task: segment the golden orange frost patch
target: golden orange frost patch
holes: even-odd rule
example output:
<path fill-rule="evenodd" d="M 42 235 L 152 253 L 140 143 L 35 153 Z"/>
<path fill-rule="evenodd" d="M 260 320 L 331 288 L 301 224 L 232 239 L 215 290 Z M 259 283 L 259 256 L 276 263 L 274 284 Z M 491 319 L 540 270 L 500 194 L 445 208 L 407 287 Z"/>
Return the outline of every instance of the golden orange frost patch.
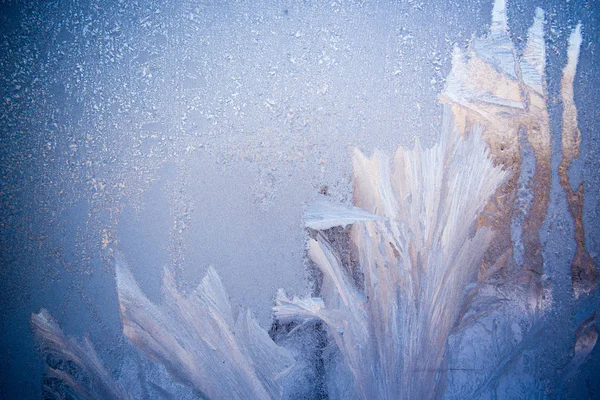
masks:
<path fill-rule="evenodd" d="M 452 69 L 448 77 L 446 88 L 440 97 L 443 102 L 451 104 L 457 125 L 465 136 L 476 124 L 483 127 L 482 137 L 488 145 L 495 164 L 500 165 L 508 172 L 508 177 L 487 205 L 478 222 L 479 226 L 491 226 L 496 232 L 494 243 L 487 251 L 483 261 L 482 272 L 487 277 L 489 268 L 496 267 L 501 259 L 506 269 L 514 265 L 513 254 L 515 245 L 511 230 L 511 224 L 519 212 L 523 214 L 520 223 L 522 233 L 518 241 L 523 254 L 518 266 L 525 281 L 530 282 L 533 308 L 538 308 L 542 296 L 540 280 L 543 273 L 543 262 L 539 232 L 544 220 L 548 206 L 551 181 L 551 146 L 549 120 L 544 92 L 545 53 L 543 27 L 544 13 L 538 9 L 533 25 L 529 30 L 526 48 L 522 57 L 518 57 L 508 33 L 504 2 L 498 1 L 494 6 L 492 26 L 488 35 L 482 38 L 474 39 L 466 53 L 457 48 L 453 53 Z M 522 174 L 523 154 L 528 151 L 534 165 L 532 174 L 526 183 L 532 196 L 525 211 L 521 210 L 523 200 L 519 198 L 519 179 Z"/>

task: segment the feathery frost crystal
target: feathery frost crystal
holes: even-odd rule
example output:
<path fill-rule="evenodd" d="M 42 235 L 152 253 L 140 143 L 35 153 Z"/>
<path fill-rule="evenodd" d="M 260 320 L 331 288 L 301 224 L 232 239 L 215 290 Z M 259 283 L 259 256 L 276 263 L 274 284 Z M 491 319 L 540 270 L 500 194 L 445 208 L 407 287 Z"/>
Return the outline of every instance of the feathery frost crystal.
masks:
<path fill-rule="evenodd" d="M 518 56 L 508 33 L 505 1 L 496 0 L 489 34 L 473 39 L 467 50 L 455 49 L 451 71 L 441 98 L 444 103 L 440 142 L 426 149 L 417 141 L 412 149 L 399 148 L 393 158 L 376 151 L 369 158 L 356 148 L 353 158 L 353 205 L 337 204 L 322 194 L 306 209 L 305 226 L 309 233 L 308 256 L 316 268 L 316 291 L 311 295 L 289 297 L 280 289 L 273 309 L 274 329 L 285 327 L 285 341 L 261 328 L 250 311 L 232 305 L 215 270 L 211 267 L 198 287 L 189 294 L 181 294 L 169 269 L 165 269 L 161 304 L 152 303 L 140 290 L 121 253 L 115 256 L 117 290 L 124 336 L 154 362 L 163 366 L 172 379 L 193 389 L 193 393 L 207 399 L 272 399 L 295 396 L 289 382 L 307 373 L 292 343 L 304 340 L 299 333 L 302 327 L 313 326 L 326 336 L 319 375 L 329 398 L 385 399 L 473 398 L 501 395 L 513 387 L 528 395 L 561 396 L 564 384 L 590 356 L 598 337 L 593 309 L 597 296 L 598 271 L 586 249 L 582 220 L 583 186 L 573 190 L 567 175 L 568 166 L 579 156 L 580 135 L 572 89 L 581 42 L 581 26 L 577 26 L 570 38 L 567 63 L 561 84 L 563 107 L 562 163 L 558 172 L 575 225 L 577 252 L 571 268 L 572 286 L 568 294 L 558 292 L 546 274 L 539 235 L 548 207 L 551 179 L 550 126 L 545 89 L 544 11 L 537 9 L 522 56 Z M 122 378 L 118 381 L 104 369 L 90 341 L 67 338 L 46 310 L 32 315 L 31 321 L 47 365 L 46 392 L 60 399 L 68 394 L 90 399 L 126 399 L 135 397 Z M 541 356 L 532 358 L 533 344 L 551 325 L 572 333 L 573 356 L 559 367 L 546 366 L 551 340 L 537 343 Z M 564 315 L 575 315 L 576 330 L 563 325 Z M 578 301 L 564 300 L 573 292 Z"/>

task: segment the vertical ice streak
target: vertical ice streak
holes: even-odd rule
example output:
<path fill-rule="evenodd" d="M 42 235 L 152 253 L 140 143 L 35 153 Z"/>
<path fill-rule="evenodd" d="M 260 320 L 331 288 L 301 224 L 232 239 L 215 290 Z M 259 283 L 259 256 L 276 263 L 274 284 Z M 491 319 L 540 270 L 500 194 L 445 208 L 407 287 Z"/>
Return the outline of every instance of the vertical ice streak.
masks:
<path fill-rule="evenodd" d="M 511 222 L 511 237 L 513 245 L 513 260 L 517 269 L 522 269 L 524 265 L 524 249 L 522 237 L 523 237 L 523 223 L 526 216 L 530 209 L 533 198 L 533 194 L 531 189 L 535 168 L 535 160 L 532 148 L 529 144 L 524 132 L 520 129 L 519 134 L 519 144 L 521 160 L 520 171 L 519 177 L 517 182 L 518 186 L 516 202 L 514 211 L 515 215 Z"/>
<path fill-rule="evenodd" d="M 510 78 L 517 79 L 514 62 L 514 50 L 511 39 L 508 34 L 508 23 L 506 11 L 506 0 L 495 0 L 492 12 L 492 19 L 489 34 L 483 38 L 478 38 L 473 41 L 473 49 L 488 63 L 499 71 L 505 74 Z"/>
<path fill-rule="evenodd" d="M 577 110 L 574 100 L 573 82 L 574 82 L 582 39 L 580 23 L 570 35 L 567 56 L 567 64 L 564 68 L 561 83 L 561 98 L 563 106 L 562 125 L 562 159 L 559 168 L 559 176 L 561 185 L 567 197 L 569 211 L 573 219 L 575 228 L 576 253 L 572 263 L 571 273 L 573 289 L 576 297 L 582 293 L 589 292 L 595 288 L 600 277 L 597 267 L 585 247 L 585 233 L 583 221 L 584 188 L 583 181 L 575 190 L 571 184 L 568 172 L 573 161 L 578 158 L 580 153 L 581 137 L 577 122 Z"/>
<path fill-rule="evenodd" d="M 528 86 L 536 91 L 540 96 L 544 96 L 545 80 L 545 73 L 546 57 L 544 35 L 545 14 L 542 9 L 537 8 L 532 26 L 528 30 L 527 42 L 520 62 L 520 66 L 523 82 Z"/>

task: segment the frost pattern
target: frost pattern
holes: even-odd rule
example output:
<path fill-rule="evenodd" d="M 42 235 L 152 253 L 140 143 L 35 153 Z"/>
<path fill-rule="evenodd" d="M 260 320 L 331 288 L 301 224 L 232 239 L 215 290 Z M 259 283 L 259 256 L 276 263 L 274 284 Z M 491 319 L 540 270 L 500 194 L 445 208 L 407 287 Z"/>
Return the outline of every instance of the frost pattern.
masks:
<path fill-rule="evenodd" d="M 358 150 L 354 151 L 353 206 L 338 204 L 321 195 L 308 207 L 305 224 L 311 234 L 307 253 L 321 275 L 316 294 L 290 298 L 280 289 L 273 312 L 277 324 L 288 325 L 287 344 L 306 323 L 325 327 L 329 357 L 322 357 L 328 398 L 399 399 L 430 398 L 475 398 L 514 393 L 561 395 L 565 384 L 594 351 L 598 337 L 594 309 L 598 273 L 585 249 L 581 219 L 583 188 L 571 188 L 566 170 L 579 153 L 580 140 L 572 87 L 581 41 L 580 25 L 572 33 L 561 89 L 565 109 L 563 119 L 563 161 L 559 173 L 575 223 L 578 252 L 572 266 L 573 291 L 580 299 L 568 302 L 546 279 L 538 234 L 548 203 L 550 169 L 549 126 L 545 89 L 544 11 L 537 10 L 522 57 L 518 57 L 508 34 L 505 0 L 496 0 L 489 35 L 473 40 L 467 54 L 456 48 L 452 66 L 442 98 L 445 103 L 440 143 L 424 149 L 418 141 L 412 150 L 398 148 L 392 163 L 385 154 L 376 152 L 369 158 Z M 154 304 L 142 293 L 120 253 L 115 258 L 117 289 L 124 335 L 153 361 L 164 366 L 173 378 L 194 389 L 200 396 L 213 399 L 276 398 L 287 397 L 286 380 L 301 363 L 257 324 L 250 311 L 233 307 L 215 270 L 211 268 L 194 292 L 181 294 L 169 269 L 165 270 L 162 303 Z M 133 378 L 126 376 L 118 381 L 104 369 L 89 339 L 81 341 L 66 337 L 46 310 L 32 315 L 31 322 L 48 366 L 46 392 L 60 398 L 75 394 L 83 398 L 133 398 L 123 383 Z M 556 350 L 548 340 L 535 344 L 556 326 L 568 331 L 564 319 L 574 314 L 573 341 L 564 340 L 573 350 L 560 368 L 542 365 L 548 354 Z M 515 224 L 522 225 L 514 243 L 509 241 L 512 209 L 520 204 L 528 204 Z M 523 171 L 523 147 L 534 152 L 535 164 L 532 178 Z M 523 252 L 519 274 L 510 269 L 516 248 Z M 334 240 L 336 231 L 349 240 L 341 245 Z M 490 251 L 492 243 L 500 238 L 499 251 Z M 351 263 L 340 252 L 349 251 Z M 518 193 L 511 182 L 521 183 Z M 518 196 L 530 196 L 530 203 Z"/>
<path fill-rule="evenodd" d="M 376 398 L 433 398 L 438 387 L 447 338 L 459 316 L 466 287 L 475 277 L 482 255 L 493 235 L 489 228 L 477 227 L 477 218 L 490 197 L 504 180 L 505 172 L 491 163 L 478 127 L 465 139 L 458 136 L 451 114 L 446 112 L 441 144 L 425 150 L 418 144 L 411 150 L 398 149 L 394 159 L 395 169 L 390 170 L 388 158 L 379 152 L 369 159 L 357 150 L 354 157 L 354 203 L 362 208 L 386 219 L 353 224 L 351 236 L 364 277 L 364 291 L 358 287 L 323 234 L 309 241 L 309 256 L 323 274 L 321 298 L 303 299 L 289 299 L 280 291 L 274 316 L 280 320 L 314 318 L 322 319 L 341 351 L 352 374 L 358 397 L 367 399 Z"/>

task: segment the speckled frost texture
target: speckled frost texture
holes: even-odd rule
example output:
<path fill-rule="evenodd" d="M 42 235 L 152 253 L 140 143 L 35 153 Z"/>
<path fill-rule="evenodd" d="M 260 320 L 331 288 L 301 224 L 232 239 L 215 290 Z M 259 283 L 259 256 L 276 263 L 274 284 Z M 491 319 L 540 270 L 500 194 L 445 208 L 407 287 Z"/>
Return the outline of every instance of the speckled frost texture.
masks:
<path fill-rule="evenodd" d="M 320 298 L 290 300 L 280 291 L 274 311 L 276 318 L 284 320 L 316 318 L 322 320 L 341 351 L 352 375 L 357 398 L 409 399 L 433 397 L 443 386 L 442 362 L 448 336 L 458 317 L 467 285 L 474 280 L 482 255 L 493 235 L 489 228 L 477 228 L 477 218 L 490 197 L 504 180 L 506 173 L 492 164 L 478 128 L 465 138 L 458 136 L 451 113 L 446 111 L 441 143 L 425 150 L 417 143 L 412 150 L 398 149 L 394 159 L 394 168 L 390 169 L 389 159 L 383 153 L 375 153 L 370 159 L 356 150 L 354 157 L 354 205 L 383 218 L 378 221 L 356 222 L 351 229 L 351 236 L 364 277 L 364 290 L 358 287 L 324 235 L 318 234 L 309 243 L 309 256 L 323 274 Z"/>

